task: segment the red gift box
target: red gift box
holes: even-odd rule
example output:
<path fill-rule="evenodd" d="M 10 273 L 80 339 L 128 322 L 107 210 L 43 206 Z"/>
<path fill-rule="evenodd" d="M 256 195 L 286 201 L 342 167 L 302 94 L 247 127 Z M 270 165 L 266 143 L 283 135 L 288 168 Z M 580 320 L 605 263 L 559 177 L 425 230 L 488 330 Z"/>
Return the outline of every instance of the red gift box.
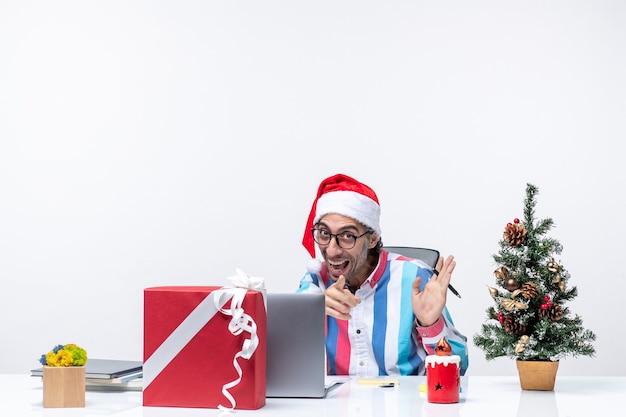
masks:
<path fill-rule="evenodd" d="M 144 289 L 144 328 L 143 405 L 204 408 L 259 409 L 265 405 L 266 397 L 266 313 L 263 292 L 238 288 L 203 286 L 165 286 Z M 257 345 L 249 359 L 240 355 L 247 349 L 249 354 L 252 331 L 243 331 L 239 334 L 232 333 L 233 318 L 222 310 L 229 310 L 234 299 L 239 299 L 240 308 L 236 316 L 247 315 L 253 327 L 256 323 Z M 223 306 L 221 311 L 216 304 L 216 298 Z"/>

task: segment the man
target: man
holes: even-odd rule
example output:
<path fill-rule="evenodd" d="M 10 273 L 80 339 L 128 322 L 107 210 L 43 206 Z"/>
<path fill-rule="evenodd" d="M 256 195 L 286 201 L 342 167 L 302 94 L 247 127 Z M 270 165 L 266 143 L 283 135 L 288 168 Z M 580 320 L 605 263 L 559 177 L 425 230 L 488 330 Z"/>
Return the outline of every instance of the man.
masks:
<path fill-rule="evenodd" d="M 380 206 L 375 192 L 368 186 L 346 175 L 337 174 L 322 181 L 309 216 L 302 243 L 313 258 L 305 275 L 300 282 L 299 293 L 324 292 L 326 302 L 326 343 L 328 375 L 378 376 L 383 375 L 425 375 L 424 357 L 433 353 L 437 342 L 444 336 L 452 348 L 452 353 L 461 357 L 461 375 L 468 367 L 467 338 L 457 331 L 445 306 L 448 286 L 456 264 L 453 256 L 437 260 L 437 275 L 423 262 L 387 252 L 382 248 L 381 229 L 379 224 Z M 318 244 L 324 263 L 316 259 L 315 243 Z"/>

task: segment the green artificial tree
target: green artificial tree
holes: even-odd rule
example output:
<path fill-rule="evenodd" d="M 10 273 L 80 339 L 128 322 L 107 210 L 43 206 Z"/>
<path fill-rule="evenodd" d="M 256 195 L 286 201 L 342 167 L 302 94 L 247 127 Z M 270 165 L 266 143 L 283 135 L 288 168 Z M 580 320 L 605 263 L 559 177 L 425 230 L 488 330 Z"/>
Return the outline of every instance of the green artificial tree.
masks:
<path fill-rule="evenodd" d="M 537 189 L 534 185 L 527 183 L 523 222 L 516 218 L 506 226 L 500 244 L 500 251 L 492 257 L 498 266 L 495 272 L 497 287 L 487 287 L 495 304 L 487 309 L 487 320 L 473 339 L 476 346 L 484 351 L 487 360 L 504 356 L 524 361 L 556 361 L 567 356 L 595 356 L 595 350 L 592 344 L 596 337 L 592 331 L 584 329 L 581 317 L 571 313 L 565 303 L 577 297 L 577 287 L 567 285 L 571 275 L 554 257 L 561 254 L 562 246 L 558 240 L 544 236 L 553 226 L 553 220 L 548 218 L 538 221 L 534 219 Z"/>

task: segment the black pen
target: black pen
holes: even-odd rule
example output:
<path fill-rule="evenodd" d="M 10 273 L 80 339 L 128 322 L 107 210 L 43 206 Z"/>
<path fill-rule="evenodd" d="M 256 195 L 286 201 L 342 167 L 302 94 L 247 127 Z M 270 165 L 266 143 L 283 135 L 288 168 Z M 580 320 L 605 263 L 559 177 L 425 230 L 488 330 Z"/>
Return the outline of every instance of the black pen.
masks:
<path fill-rule="evenodd" d="M 459 298 L 462 298 L 455 288 L 450 284 L 448 284 L 448 288 L 449 288 L 451 292 Z M 433 269 L 434 274 L 438 276 L 439 274 L 440 273 L 436 270 L 438 269 Z"/>

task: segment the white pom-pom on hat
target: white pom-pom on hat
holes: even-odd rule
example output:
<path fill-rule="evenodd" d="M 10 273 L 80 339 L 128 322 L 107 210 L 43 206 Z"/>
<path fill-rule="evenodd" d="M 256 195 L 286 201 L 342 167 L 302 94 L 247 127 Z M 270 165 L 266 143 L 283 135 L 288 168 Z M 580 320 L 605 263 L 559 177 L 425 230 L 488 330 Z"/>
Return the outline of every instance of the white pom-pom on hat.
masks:
<path fill-rule="evenodd" d="M 308 261 L 307 266 L 307 271 L 311 273 L 312 274 L 317 274 L 321 271 L 322 267 L 322 263 L 320 260 L 313 258 Z"/>

